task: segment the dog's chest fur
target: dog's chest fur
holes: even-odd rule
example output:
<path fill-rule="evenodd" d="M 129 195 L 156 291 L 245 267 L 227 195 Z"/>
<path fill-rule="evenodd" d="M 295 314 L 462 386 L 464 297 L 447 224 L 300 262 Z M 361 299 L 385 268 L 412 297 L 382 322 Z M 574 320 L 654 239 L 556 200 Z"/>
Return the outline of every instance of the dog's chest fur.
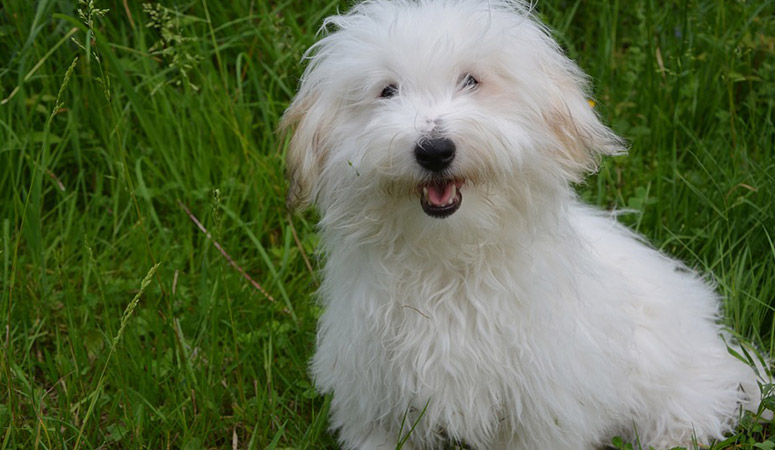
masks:
<path fill-rule="evenodd" d="M 520 252 L 518 248 L 496 246 L 477 248 L 456 263 L 454 258 L 432 260 L 404 255 L 389 255 L 334 251 L 327 265 L 327 280 L 337 279 L 337 285 L 325 285 L 323 295 L 327 310 L 321 320 L 318 351 L 313 366 L 318 385 L 325 391 L 336 391 L 340 400 L 350 396 L 368 398 L 359 414 L 371 418 L 385 428 L 396 430 L 404 420 L 404 432 L 417 422 L 412 439 L 433 448 L 447 442 L 465 442 L 476 448 L 485 448 L 497 438 L 504 423 L 511 429 L 527 427 L 531 417 L 560 423 L 566 411 L 552 411 L 550 402 L 536 400 L 556 395 L 558 391 L 573 391 L 579 387 L 571 375 L 584 369 L 566 365 L 577 364 L 549 352 L 564 348 L 557 341 L 581 348 L 597 348 L 596 336 L 590 336 L 585 324 L 559 321 L 573 316 L 551 314 L 558 300 L 575 296 L 573 292 L 560 292 L 560 286 L 572 286 L 572 282 L 557 282 L 557 272 L 573 279 L 575 267 L 550 267 L 558 262 L 524 258 L 541 252 Z M 544 303 L 524 303 L 521 298 L 547 298 Z M 343 325 L 341 316 L 353 317 L 349 323 Z M 325 370 L 324 366 L 336 364 L 337 371 Z M 566 309 L 583 307 L 570 301 Z M 595 352 L 590 352 L 589 364 L 594 364 Z M 554 279 L 545 278 L 544 273 L 553 273 Z"/>

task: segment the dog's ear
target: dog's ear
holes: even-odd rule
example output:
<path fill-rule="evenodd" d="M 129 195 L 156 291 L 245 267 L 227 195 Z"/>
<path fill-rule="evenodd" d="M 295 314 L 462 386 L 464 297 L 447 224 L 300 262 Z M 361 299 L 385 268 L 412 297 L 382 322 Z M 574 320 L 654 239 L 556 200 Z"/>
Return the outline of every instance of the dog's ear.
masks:
<path fill-rule="evenodd" d="M 289 209 L 293 211 L 306 208 L 313 202 L 322 166 L 328 152 L 326 146 L 326 130 L 330 129 L 330 118 L 321 113 L 320 94 L 313 92 L 300 92 L 285 112 L 280 122 L 279 129 L 283 138 L 292 133 L 286 156 L 286 175 L 289 181 L 289 188 L 286 198 L 286 203 Z"/>
<path fill-rule="evenodd" d="M 563 57 L 564 61 L 550 65 L 556 68 L 546 75 L 549 89 L 548 102 L 544 103 L 546 109 L 542 113 L 555 142 L 554 149 L 557 160 L 564 165 L 569 174 L 574 181 L 580 181 L 585 174 L 596 171 L 601 156 L 620 154 L 626 152 L 626 143 L 606 126 L 602 123 L 594 108 L 594 103 L 586 94 L 586 77 L 573 62 Z"/>

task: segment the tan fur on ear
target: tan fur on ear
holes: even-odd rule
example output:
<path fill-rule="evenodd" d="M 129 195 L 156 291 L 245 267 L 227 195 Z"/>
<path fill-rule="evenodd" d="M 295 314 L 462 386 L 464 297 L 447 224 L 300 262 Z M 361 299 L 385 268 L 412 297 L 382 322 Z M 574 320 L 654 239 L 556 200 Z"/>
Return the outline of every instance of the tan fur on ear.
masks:
<path fill-rule="evenodd" d="M 560 81 L 555 81 L 556 90 L 550 103 L 550 109 L 544 112 L 544 119 L 549 129 L 555 137 L 559 146 L 555 149 L 559 160 L 578 182 L 587 173 L 596 171 L 601 156 L 620 154 L 626 152 L 626 143 L 611 130 L 603 124 L 584 94 L 579 82 L 568 79 Z"/>
<path fill-rule="evenodd" d="M 313 199 L 319 177 L 327 152 L 323 135 L 323 130 L 328 129 L 327 124 L 331 119 L 326 120 L 323 115 L 312 113 L 318 100 L 317 95 L 312 94 L 305 97 L 296 97 L 284 114 L 280 122 L 279 129 L 284 138 L 290 131 L 292 134 L 286 156 L 286 175 L 290 184 L 286 199 L 286 206 L 292 211 L 303 209 L 309 206 Z"/>

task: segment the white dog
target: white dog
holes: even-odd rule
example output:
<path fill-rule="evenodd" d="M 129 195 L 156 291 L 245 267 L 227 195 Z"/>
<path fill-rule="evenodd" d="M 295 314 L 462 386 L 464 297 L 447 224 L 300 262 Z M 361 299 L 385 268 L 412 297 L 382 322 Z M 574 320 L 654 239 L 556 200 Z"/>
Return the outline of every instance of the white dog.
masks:
<path fill-rule="evenodd" d="M 604 445 L 617 435 L 659 449 L 717 439 L 734 426 L 743 408 L 755 409 L 761 396 L 754 371 L 729 353 L 718 320 L 719 298 L 696 274 L 652 248 L 609 216 L 581 204 L 570 185 L 595 168 L 598 157 L 624 152 L 622 141 L 602 124 L 588 102 L 585 77 L 519 0 L 372 0 L 325 21 L 326 34 L 307 52 L 309 63 L 282 126 L 293 131 L 287 158 L 291 207 L 316 204 L 321 216 L 320 229 L 326 263 L 320 297 L 324 307 L 312 369 L 319 391 L 332 394 L 331 421 L 345 449 L 442 449 L 452 445 L 475 449 L 584 450 Z"/>

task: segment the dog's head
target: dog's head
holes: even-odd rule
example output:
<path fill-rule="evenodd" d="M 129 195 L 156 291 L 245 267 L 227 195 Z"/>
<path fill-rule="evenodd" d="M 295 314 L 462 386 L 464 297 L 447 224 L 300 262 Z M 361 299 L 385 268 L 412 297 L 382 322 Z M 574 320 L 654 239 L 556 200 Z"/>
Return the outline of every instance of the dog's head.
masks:
<path fill-rule="evenodd" d="M 367 216 L 378 211 L 443 218 L 499 206 L 511 196 L 528 195 L 531 190 L 565 189 L 595 167 L 599 156 L 623 151 L 623 142 L 602 124 L 587 100 L 585 75 L 568 59 L 543 27 L 533 19 L 521 1 L 447 0 L 373 0 L 355 6 L 349 13 L 328 18 L 324 25 L 324 36 L 307 52 L 308 64 L 297 95 L 283 117 L 282 128 L 293 131 L 287 156 L 287 168 L 291 186 L 288 201 L 291 208 L 316 203 L 323 212 L 335 207 L 339 213 L 360 211 Z"/>

